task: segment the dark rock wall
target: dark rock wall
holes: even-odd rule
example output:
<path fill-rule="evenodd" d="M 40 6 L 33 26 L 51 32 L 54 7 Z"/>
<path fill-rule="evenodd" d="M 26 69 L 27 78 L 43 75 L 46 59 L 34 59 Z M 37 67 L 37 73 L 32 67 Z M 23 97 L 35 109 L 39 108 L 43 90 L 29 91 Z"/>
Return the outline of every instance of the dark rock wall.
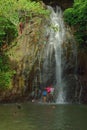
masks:
<path fill-rule="evenodd" d="M 74 1 L 75 0 L 43 0 L 43 1 L 46 5 L 50 5 L 54 7 L 57 5 L 58 5 L 64 10 L 67 8 L 71 7 Z"/>

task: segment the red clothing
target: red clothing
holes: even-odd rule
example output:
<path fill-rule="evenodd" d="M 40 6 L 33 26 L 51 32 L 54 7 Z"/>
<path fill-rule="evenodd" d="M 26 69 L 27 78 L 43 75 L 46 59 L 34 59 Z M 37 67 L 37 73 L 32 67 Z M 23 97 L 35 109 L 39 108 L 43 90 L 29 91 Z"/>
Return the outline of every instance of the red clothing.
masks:
<path fill-rule="evenodd" d="M 51 92 L 51 88 L 49 87 L 46 88 L 46 89 L 49 94 Z"/>
<path fill-rule="evenodd" d="M 22 34 L 23 28 L 23 23 L 21 21 L 19 24 L 20 33 Z"/>

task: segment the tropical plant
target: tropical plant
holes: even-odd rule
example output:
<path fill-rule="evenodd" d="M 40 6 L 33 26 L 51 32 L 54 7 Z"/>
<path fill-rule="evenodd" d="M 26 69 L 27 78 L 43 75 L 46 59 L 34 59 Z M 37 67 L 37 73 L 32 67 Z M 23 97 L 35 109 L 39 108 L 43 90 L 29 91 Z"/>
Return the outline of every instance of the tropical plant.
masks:
<path fill-rule="evenodd" d="M 18 25 L 19 21 L 19 14 L 20 16 L 19 12 L 22 11 L 23 11 L 27 12 L 28 10 L 28 15 L 31 16 L 33 12 L 34 13 L 39 15 L 40 14 L 44 15 L 48 15 L 49 11 L 44 8 L 40 2 L 37 2 L 29 0 L 0 0 L 0 16 L 3 16 L 10 20 L 14 25 Z"/>
<path fill-rule="evenodd" d="M 11 79 L 13 75 L 15 72 L 15 71 L 10 69 L 10 66 L 9 61 L 7 56 L 2 54 L 1 56 L 0 54 L 0 90 L 3 89 L 5 89 L 11 87 Z"/>
<path fill-rule="evenodd" d="M 42 2 L 37 2 L 29 0 L 0 0 L 0 45 L 2 45 L 4 43 L 10 44 L 10 43 L 17 35 L 17 28 L 19 24 L 20 20 L 21 19 L 24 23 L 25 17 L 28 17 L 32 19 L 33 15 L 35 15 L 48 16 L 49 12 L 49 11 L 45 9 L 41 3 Z"/>
<path fill-rule="evenodd" d="M 10 44 L 10 43 L 17 35 L 17 30 L 14 24 L 12 22 L 11 24 L 11 20 L 10 22 L 7 18 L 3 17 L 0 16 L 0 46 L 2 46 L 4 44 Z"/>
<path fill-rule="evenodd" d="M 69 25 L 74 27 L 75 29 L 75 34 L 74 32 L 76 39 L 80 44 L 81 45 L 84 47 L 85 46 L 87 46 L 87 0 L 74 0 L 74 2 L 73 7 L 65 10 L 64 12 L 65 22 L 67 22 Z"/>

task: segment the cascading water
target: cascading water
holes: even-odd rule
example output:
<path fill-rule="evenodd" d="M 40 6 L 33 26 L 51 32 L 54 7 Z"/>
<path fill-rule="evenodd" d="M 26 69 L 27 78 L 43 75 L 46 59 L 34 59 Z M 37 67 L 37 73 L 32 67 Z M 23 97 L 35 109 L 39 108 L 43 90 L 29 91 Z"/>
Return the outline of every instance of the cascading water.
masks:
<path fill-rule="evenodd" d="M 44 73 L 43 71 L 43 81 L 45 85 L 48 85 L 53 84 L 53 85 L 55 88 L 55 94 L 56 102 L 59 103 L 64 103 L 65 101 L 65 95 L 64 88 L 65 84 L 62 77 L 63 68 L 63 64 L 64 64 L 62 61 L 62 53 L 63 55 L 62 45 L 65 39 L 65 29 L 63 21 L 62 11 L 60 7 L 57 7 L 55 12 L 52 7 L 48 7 L 48 8 L 51 12 L 50 19 L 49 28 L 47 28 L 47 35 L 49 36 L 48 41 L 48 42 L 45 52 L 45 59 L 43 69 Z"/>
<path fill-rule="evenodd" d="M 46 26 L 47 35 L 48 39 L 44 54 L 44 60 L 42 76 L 42 83 L 44 87 L 48 86 L 52 84 L 54 86 L 55 90 L 55 99 L 56 103 L 66 103 L 67 101 L 67 90 L 66 92 L 67 86 L 71 87 L 68 85 L 68 81 L 71 86 L 72 79 L 69 80 L 69 77 L 67 73 L 66 75 L 66 71 L 75 67 L 71 67 L 73 63 L 71 62 L 76 60 L 72 57 L 76 57 L 74 55 L 74 49 L 73 44 L 70 44 L 70 42 L 73 42 L 73 38 L 68 29 L 66 28 L 65 27 L 63 20 L 63 16 L 62 11 L 60 7 L 56 7 L 56 11 L 54 11 L 54 9 L 52 7 L 48 6 L 48 8 L 51 12 L 50 18 L 48 22 L 49 22 L 48 26 Z M 69 52 L 67 52 L 67 51 L 69 47 Z M 67 53 L 71 52 L 70 53 L 70 54 Z M 68 48 L 67 46 L 68 43 Z M 68 58 L 68 62 L 67 60 Z M 71 77 L 73 77 L 72 75 Z M 70 69 L 67 69 L 68 68 Z M 73 71 L 74 73 L 74 70 Z"/>

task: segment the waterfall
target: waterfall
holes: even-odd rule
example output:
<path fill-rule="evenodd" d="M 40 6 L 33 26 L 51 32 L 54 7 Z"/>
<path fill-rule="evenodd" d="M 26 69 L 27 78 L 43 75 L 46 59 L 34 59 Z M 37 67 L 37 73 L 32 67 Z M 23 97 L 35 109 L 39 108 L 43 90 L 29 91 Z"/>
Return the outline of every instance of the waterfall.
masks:
<path fill-rule="evenodd" d="M 49 23 L 49 24 L 47 28 L 47 36 L 49 36 L 48 41 L 48 43 L 45 50 L 45 55 L 43 70 L 43 77 L 42 75 L 43 83 L 46 85 L 44 86 L 48 85 L 53 84 L 53 85 L 55 88 L 55 93 L 56 103 L 64 103 L 65 101 L 65 93 L 64 91 L 65 83 L 63 79 L 63 75 L 62 77 L 63 72 L 64 62 L 62 60 L 63 51 L 62 46 L 65 39 L 65 28 L 63 20 L 62 11 L 60 7 L 56 7 L 56 11 L 54 11 L 54 9 L 52 7 L 48 6 L 48 8 L 51 12 Z"/>
<path fill-rule="evenodd" d="M 48 10 L 49 9 L 51 13 L 50 16 L 50 20 L 49 18 L 48 23 L 45 27 L 46 29 L 47 43 L 44 52 L 43 66 L 42 73 L 42 79 L 41 79 L 43 87 L 46 87 L 51 85 L 55 88 L 55 92 L 54 99 L 55 97 L 55 102 L 60 104 L 69 103 L 73 102 L 75 97 L 76 83 L 75 75 L 77 72 L 77 49 L 75 40 L 71 30 L 70 27 L 66 26 L 65 25 L 63 19 L 63 14 L 61 8 L 57 6 L 55 10 L 52 7 L 48 6 Z"/>

